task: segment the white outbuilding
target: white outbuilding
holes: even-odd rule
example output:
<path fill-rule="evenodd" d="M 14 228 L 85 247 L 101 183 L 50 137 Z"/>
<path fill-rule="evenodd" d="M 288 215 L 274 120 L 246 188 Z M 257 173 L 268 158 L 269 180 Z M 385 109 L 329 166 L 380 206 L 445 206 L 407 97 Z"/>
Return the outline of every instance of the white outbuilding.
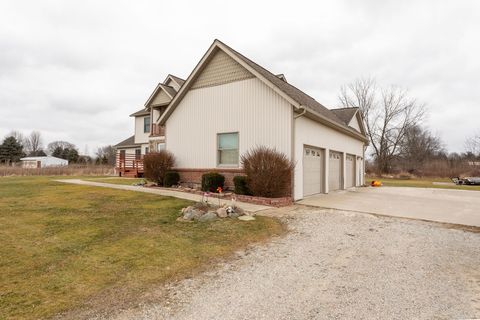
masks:
<path fill-rule="evenodd" d="M 53 167 L 64 166 L 68 165 L 68 160 L 63 159 L 51 156 L 35 156 L 33 157 L 29 157 L 21 158 L 22 163 L 22 167 L 25 168 L 36 168 Z"/>

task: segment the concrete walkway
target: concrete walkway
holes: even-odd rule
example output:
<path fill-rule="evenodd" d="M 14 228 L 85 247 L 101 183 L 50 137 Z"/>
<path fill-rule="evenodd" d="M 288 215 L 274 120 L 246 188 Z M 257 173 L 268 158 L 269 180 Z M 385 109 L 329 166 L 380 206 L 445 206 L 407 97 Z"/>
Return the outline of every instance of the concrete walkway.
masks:
<path fill-rule="evenodd" d="M 113 188 L 115 189 L 132 191 L 148 193 L 164 196 L 174 197 L 198 202 L 202 200 L 202 196 L 200 195 L 189 193 L 171 190 L 154 188 L 149 188 L 138 186 L 125 185 L 105 183 L 96 182 L 77 179 L 63 179 L 59 180 L 54 181 L 65 183 L 90 186 Z M 272 208 L 268 206 L 252 204 L 238 201 L 236 203 L 243 209 L 248 212 L 253 213 Z M 221 198 L 221 203 L 230 203 L 230 200 L 222 200 Z M 211 198 L 211 201 L 217 202 L 218 200 L 215 198 Z"/>
<path fill-rule="evenodd" d="M 388 187 L 374 188 L 368 187 L 336 192 L 328 194 L 318 195 L 308 197 L 298 202 L 301 204 L 334 209 L 378 214 L 399 217 L 416 219 L 480 227 L 480 191 L 472 191 L 426 188 L 396 187 Z"/>

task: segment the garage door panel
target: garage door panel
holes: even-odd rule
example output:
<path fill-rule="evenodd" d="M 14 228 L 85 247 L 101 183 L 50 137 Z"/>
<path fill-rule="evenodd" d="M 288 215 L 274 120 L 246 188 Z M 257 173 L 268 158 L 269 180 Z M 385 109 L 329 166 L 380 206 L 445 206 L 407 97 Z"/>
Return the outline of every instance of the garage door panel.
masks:
<path fill-rule="evenodd" d="M 338 152 L 332 151 L 330 151 L 329 156 L 329 190 L 332 191 L 341 189 L 342 183 L 341 181 L 342 177 L 342 154 Z"/>
<path fill-rule="evenodd" d="M 303 166 L 303 192 L 304 196 L 316 194 L 322 192 L 322 183 L 323 179 L 322 170 L 322 152 L 320 149 L 308 147 L 304 147 Z"/>
<path fill-rule="evenodd" d="M 346 186 L 347 188 L 354 187 L 355 185 L 355 156 L 353 155 L 348 155 L 347 153 L 346 158 Z"/>

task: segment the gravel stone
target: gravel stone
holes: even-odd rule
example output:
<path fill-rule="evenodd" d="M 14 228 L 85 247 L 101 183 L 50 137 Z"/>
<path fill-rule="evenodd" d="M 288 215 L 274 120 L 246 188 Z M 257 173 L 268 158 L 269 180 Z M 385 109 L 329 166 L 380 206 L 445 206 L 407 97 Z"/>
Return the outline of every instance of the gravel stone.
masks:
<path fill-rule="evenodd" d="M 449 228 L 433 223 L 314 208 L 300 207 L 292 215 L 284 218 L 291 230 L 287 235 L 238 253 L 236 258 L 196 277 L 168 285 L 168 295 L 154 303 L 130 310 L 123 310 L 115 316 L 109 315 L 111 319 L 292 319 L 461 319 L 480 318 L 480 234 Z"/>

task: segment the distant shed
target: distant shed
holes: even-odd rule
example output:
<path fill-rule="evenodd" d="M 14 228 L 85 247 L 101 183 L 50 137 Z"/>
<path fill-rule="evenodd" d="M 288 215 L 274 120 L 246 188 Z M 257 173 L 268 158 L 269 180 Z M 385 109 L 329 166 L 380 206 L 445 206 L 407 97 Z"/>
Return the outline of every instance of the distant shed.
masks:
<path fill-rule="evenodd" d="M 25 168 L 36 168 L 53 167 L 64 166 L 68 165 L 68 160 L 63 159 L 51 156 L 37 156 L 35 157 L 29 157 L 21 158 L 22 163 L 22 167 Z"/>

